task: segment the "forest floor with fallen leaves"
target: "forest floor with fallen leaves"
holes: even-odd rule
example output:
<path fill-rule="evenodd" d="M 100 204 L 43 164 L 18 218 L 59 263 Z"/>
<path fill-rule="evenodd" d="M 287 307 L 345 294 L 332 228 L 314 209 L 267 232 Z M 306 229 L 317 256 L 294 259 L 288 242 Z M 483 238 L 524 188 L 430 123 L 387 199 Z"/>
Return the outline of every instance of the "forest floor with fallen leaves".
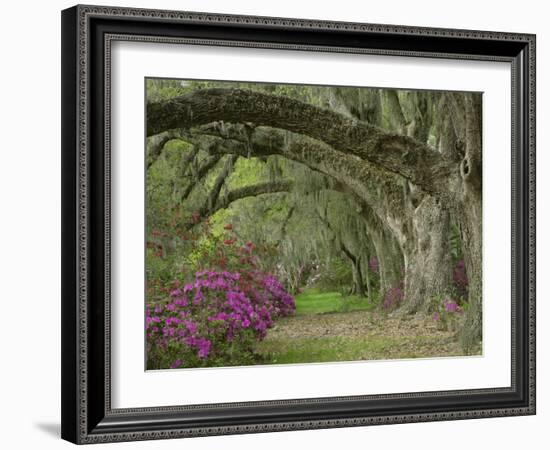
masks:
<path fill-rule="evenodd" d="M 256 352 L 266 363 L 273 364 L 392 359 L 400 359 L 463 356 L 464 352 L 460 346 L 455 332 L 443 329 L 432 318 L 420 315 L 410 316 L 402 316 L 386 314 L 364 299 L 346 298 L 337 293 L 327 293 L 307 292 L 302 296 L 296 296 L 297 306 L 296 315 L 279 319 L 263 341 L 257 344 Z M 342 313 L 342 309 L 352 309 Z"/>

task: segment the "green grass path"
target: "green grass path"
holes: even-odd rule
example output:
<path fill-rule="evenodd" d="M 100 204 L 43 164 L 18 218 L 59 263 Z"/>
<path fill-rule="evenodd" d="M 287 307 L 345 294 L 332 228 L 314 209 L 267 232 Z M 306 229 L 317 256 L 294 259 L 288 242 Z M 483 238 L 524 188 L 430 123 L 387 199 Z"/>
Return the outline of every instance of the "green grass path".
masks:
<path fill-rule="evenodd" d="M 438 329 L 436 323 L 430 317 L 413 317 L 405 319 L 388 316 L 382 313 L 369 300 L 356 297 L 346 297 L 336 292 L 323 293 L 316 290 L 307 290 L 296 296 L 296 315 L 279 319 L 273 328 L 269 330 L 266 339 L 258 344 L 256 350 L 265 364 L 303 363 L 320 362 L 392 359 L 405 359 L 422 357 L 455 356 L 463 354 L 453 333 Z"/>
<path fill-rule="evenodd" d="M 296 305 L 296 316 L 312 314 L 332 313 L 341 312 L 345 312 L 361 310 L 372 310 L 375 305 L 365 298 L 360 298 L 356 296 L 342 296 L 342 294 L 337 292 L 323 292 L 313 289 L 308 289 L 299 294 L 295 297 Z"/>

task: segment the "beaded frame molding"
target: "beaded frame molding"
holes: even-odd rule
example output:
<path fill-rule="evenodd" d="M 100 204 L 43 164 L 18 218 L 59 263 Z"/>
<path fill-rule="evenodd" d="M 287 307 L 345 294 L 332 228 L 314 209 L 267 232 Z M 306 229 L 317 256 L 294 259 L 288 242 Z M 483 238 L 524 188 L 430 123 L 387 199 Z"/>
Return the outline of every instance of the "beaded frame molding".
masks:
<path fill-rule="evenodd" d="M 62 438 L 78 444 L 168 438 L 462 419 L 535 414 L 535 35 L 522 34 L 279 18 L 227 15 L 78 5 L 62 12 Z M 389 55 L 510 62 L 512 70 L 512 211 L 512 359 L 511 387 L 502 388 L 377 395 L 126 409 L 111 408 L 110 298 L 110 85 L 111 43 L 116 40 L 260 48 Z"/>

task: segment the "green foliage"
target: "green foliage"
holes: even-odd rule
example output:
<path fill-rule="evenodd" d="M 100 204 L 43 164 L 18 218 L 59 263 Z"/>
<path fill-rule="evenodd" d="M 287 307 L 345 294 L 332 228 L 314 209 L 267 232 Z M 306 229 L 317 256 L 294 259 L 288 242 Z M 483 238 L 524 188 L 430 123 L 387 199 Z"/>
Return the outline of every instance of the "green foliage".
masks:
<path fill-rule="evenodd" d="M 153 302 L 163 300 L 167 295 L 174 278 L 177 274 L 177 265 L 174 256 L 167 257 L 163 257 L 162 253 L 158 251 L 158 249 L 149 247 L 146 251 L 146 262 L 147 301 Z"/>
<path fill-rule="evenodd" d="M 258 353 L 264 356 L 264 364 L 283 364 L 319 362 L 396 359 L 408 359 L 431 356 L 458 356 L 462 354 L 456 350 L 452 353 L 445 353 L 438 337 L 432 336 L 396 336 L 391 337 L 386 336 L 340 337 L 310 337 L 298 340 L 290 339 L 266 340 L 258 345 Z"/>
<path fill-rule="evenodd" d="M 215 258 L 216 252 L 223 244 L 223 235 L 215 230 L 210 233 L 205 233 L 200 235 L 194 244 L 184 256 L 184 260 L 189 272 L 193 273 L 203 269 L 206 261 L 210 261 Z"/>
<path fill-rule="evenodd" d="M 341 312 L 362 311 L 366 311 L 374 309 L 375 305 L 367 299 L 356 296 L 345 296 L 338 292 L 323 292 L 317 289 L 309 288 L 295 296 L 296 304 L 296 315 L 303 315 Z"/>
<path fill-rule="evenodd" d="M 226 182 L 227 189 L 231 189 L 249 185 L 264 181 L 265 177 L 264 172 L 265 164 L 257 158 L 239 158 L 235 165 L 231 174 Z"/>
<path fill-rule="evenodd" d="M 173 80 L 153 78 L 146 78 L 146 93 L 148 101 L 158 101 L 183 95 L 190 91 L 189 82 L 182 80 Z"/>
<path fill-rule="evenodd" d="M 344 261 L 341 257 L 335 257 L 322 262 L 319 266 L 314 275 L 312 275 L 310 282 L 311 287 L 317 288 L 323 291 L 334 289 L 338 291 L 345 291 L 349 289 L 353 280 L 351 266 L 348 261 Z"/>

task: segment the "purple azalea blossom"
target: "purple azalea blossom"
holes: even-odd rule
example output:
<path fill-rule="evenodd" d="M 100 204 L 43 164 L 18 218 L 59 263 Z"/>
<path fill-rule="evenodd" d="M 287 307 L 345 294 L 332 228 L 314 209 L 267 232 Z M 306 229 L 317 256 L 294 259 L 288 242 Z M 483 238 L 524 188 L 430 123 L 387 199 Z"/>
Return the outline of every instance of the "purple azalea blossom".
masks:
<path fill-rule="evenodd" d="M 179 358 L 175 361 L 166 361 L 163 367 L 172 367 L 178 361 L 186 360 L 186 354 L 207 361 L 214 353 L 219 356 L 218 345 L 223 349 L 223 342 L 233 342 L 237 345 L 244 344 L 250 339 L 262 340 L 273 323 L 275 317 L 290 315 L 295 311 L 295 301 L 275 276 L 253 269 L 243 273 L 224 271 L 203 271 L 197 272 L 193 283 L 189 283 L 170 292 L 170 302 L 164 305 L 147 305 L 146 310 L 146 331 L 148 351 L 165 352 L 168 348 L 177 349 Z M 153 310 L 155 315 L 151 316 Z"/>
<path fill-rule="evenodd" d="M 446 299 L 444 303 L 445 310 L 448 312 L 450 312 L 455 313 L 453 312 L 458 312 L 460 308 L 459 307 L 457 303 L 448 299 Z"/>
<path fill-rule="evenodd" d="M 181 359 L 176 359 L 175 362 L 174 360 L 170 366 L 171 369 L 174 369 L 180 367 L 183 363 Z"/>
<path fill-rule="evenodd" d="M 369 267 L 372 272 L 376 274 L 380 273 L 379 272 L 379 262 L 377 257 L 373 256 L 369 261 Z"/>

